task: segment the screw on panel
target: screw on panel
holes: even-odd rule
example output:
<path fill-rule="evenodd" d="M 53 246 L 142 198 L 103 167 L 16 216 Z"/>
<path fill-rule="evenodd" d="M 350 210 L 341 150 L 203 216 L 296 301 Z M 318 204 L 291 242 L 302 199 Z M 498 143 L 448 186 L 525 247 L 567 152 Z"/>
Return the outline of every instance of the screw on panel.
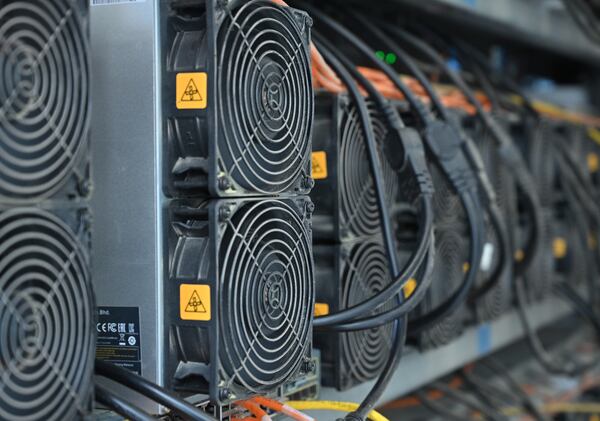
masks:
<path fill-rule="evenodd" d="M 314 187 L 315 183 L 314 179 L 311 177 L 305 177 L 303 180 L 303 187 L 307 189 L 311 189 Z"/>
<path fill-rule="evenodd" d="M 218 188 L 223 191 L 228 190 L 230 187 L 231 189 L 231 184 L 230 180 L 226 177 L 223 176 L 218 179 Z"/>
<path fill-rule="evenodd" d="M 340 233 L 340 237 L 345 238 L 349 236 L 349 229 L 346 227 L 340 227 L 339 231 Z"/>
<path fill-rule="evenodd" d="M 86 197 L 90 195 L 92 190 L 92 184 L 90 180 L 85 179 L 79 183 L 79 191 L 82 196 Z"/>
<path fill-rule="evenodd" d="M 316 365 L 314 361 L 310 359 L 306 358 L 305 359 L 302 364 L 301 369 L 304 373 L 314 373 L 316 369 Z"/>
<path fill-rule="evenodd" d="M 222 206 L 219 208 L 219 212 L 218 214 L 220 223 L 221 222 L 226 222 L 231 217 L 232 213 L 231 209 L 227 206 Z"/>
<path fill-rule="evenodd" d="M 230 389 L 226 388 L 222 389 L 221 389 L 219 394 L 220 396 L 220 400 L 224 401 L 229 400 L 231 400 L 235 398 L 235 396 Z"/>

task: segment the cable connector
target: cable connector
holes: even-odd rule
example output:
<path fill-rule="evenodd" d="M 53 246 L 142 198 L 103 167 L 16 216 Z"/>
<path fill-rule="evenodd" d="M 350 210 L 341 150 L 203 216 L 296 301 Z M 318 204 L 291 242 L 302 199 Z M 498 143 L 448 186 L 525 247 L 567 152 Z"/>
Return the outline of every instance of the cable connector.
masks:
<path fill-rule="evenodd" d="M 497 203 L 497 197 L 496 192 L 486 170 L 480 153 L 472 138 L 468 136 L 462 129 L 459 133 L 460 133 L 464 140 L 464 151 L 476 174 L 480 189 L 482 202 L 486 208 Z"/>
<path fill-rule="evenodd" d="M 425 138 L 428 148 L 443 171 L 459 195 L 478 193 L 476 179 L 474 172 L 464 152 L 463 148 L 465 144 L 464 138 L 448 123 L 441 121 L 436 121 L 428 125 L 425 131 Z"/>
<path fill-rule="evenodd" d="M 399 131 L 406 158 L 403 168 L 400 170 L 401 180 L 401 189 L 407 201 L 413 202 L 424 196 L 433 196 L 434 192 L 434 187 L 428 167 L 422 138 L 416 130 L 410 127 L 404 127 Z"/>

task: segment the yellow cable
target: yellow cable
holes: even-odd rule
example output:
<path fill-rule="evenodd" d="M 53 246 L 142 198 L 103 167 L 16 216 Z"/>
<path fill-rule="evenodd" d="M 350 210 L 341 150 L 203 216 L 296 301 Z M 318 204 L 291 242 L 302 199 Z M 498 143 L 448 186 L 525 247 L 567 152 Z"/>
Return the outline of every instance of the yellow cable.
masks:
<path fill-rule="evenodd" d="M 588 134 L 589 138 L 599 145 L 600 145 L 600 130 L 597 130 L 599 129 L 593 127 L 589 127 L 588 130 Z"/>
<path fill-rule="evenodd" d="M 557 402 L 546 404 L 541 408 L 543 412 L 548 414 L 565 413 L 594 414 L 600 414 L 600 403 L 589 403 L 581 402 L 583 403 L 571 402 Z M 504 415 L 513 417 L 523 413 L 523 409 L 518 407 L 508 407 L 501 410 Z"/>
<path fill-rule="evenodd" d="M 358 404 L 349 402 L 325 401 L 289 401 L 284 403 L 294 409 L 303 410 L 329 410 L 343 412 L 351 412 L 356 410 L 359 406 Z M 368 415 L 368 419 L 372 421 L 390 421 L 385 417 L 373 409 Z"/>
<path fill-rule="evenodd" d="M 600 403 L 582 402 L 565 402 L 563 403 L 551 403 L 544 406 L 544 411 L 550 413 L 569 413 L 592 414 L 600 414 Z"/>

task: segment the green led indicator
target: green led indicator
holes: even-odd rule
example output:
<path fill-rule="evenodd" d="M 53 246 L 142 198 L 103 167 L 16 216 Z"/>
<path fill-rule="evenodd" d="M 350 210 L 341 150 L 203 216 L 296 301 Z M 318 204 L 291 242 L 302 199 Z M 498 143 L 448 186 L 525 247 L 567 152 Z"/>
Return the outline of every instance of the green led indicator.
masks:
<path fill-rule="evenodd" d="M 376 51 L 376 53 L 375 53 L 378 58 L 382 60 L 385 60 L 386 55 L 384 51 L 378 50 L 380 51 Z"/>
<path fill-rule="evenodd" d="M 391 65 L 395 64 L 397 60 L 397 56 L 396 55 L 392 53 L 388 53 L 385 57 L 386 64 L 387 63 Z"/>

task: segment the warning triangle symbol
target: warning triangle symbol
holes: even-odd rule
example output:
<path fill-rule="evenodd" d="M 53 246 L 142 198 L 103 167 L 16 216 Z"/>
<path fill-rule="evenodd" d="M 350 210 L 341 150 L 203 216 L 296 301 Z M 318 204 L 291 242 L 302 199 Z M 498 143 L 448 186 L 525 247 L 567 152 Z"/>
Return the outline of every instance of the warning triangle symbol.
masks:
<path fill-rule="evenodd" d="M 186 102 L 203 101 L 203 99 L 193 79 L 190 79 L 182 96 L 181 100 L 182 102 Z"/>
<path fill-rule="evenodd" d="M 192 313 L 205 313 L 207 312 L 205 307 L 201 300 L 199 295 L 196 290 L 194 290 L 190 299 L 185 309 L 185 312 Z"/>
<path fill-rule="evenodd" d="M 313 157 L 312 162 L 312 171 L 315 173 L 320 173 L 324 170 L 321 167 L 319 160 Z"/>

